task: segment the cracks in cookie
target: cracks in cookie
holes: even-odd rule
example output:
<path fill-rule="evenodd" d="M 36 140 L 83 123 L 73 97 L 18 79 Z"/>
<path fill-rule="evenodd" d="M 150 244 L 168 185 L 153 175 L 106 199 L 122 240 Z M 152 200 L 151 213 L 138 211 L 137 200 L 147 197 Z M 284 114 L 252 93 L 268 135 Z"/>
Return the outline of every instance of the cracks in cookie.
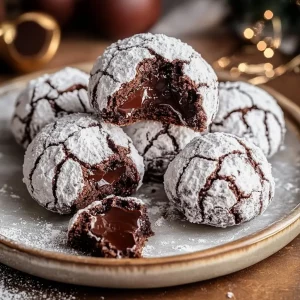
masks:
<path fill-rule="evenodd" d="M 265 129 L 266 136 L 268 143 L 268 150 L 267 155 L 269 156 L 271 152 L 272 148 L 271 150 L 271 143 L 269 131 L 268 124 L 267 125 L 268 112 L 265 112 L 264 115 L 264 121 L 263 121 Z"/>
<path fill-rule="evenodd" d="M 171 140 L 174 147 L 174 154 L 175 154 L 179 152 L 179 146 L 175 138 L 169 131 L 169 130 L 171 126 L 170 124 L 162 124 L 163 128 L 151 139 L 149 139 L 149 133 L 147 133 L 146 137 L 148 142 L 149 142 L 148 144 L 141 155 L 143 156 L 147 155 L 146 154 L 151 148 L 154 144 L 155 140 L 156 142 L 160 136 L 164 134 L 168 134 L 167 135 Z"/>
<path fill-rule="evenodd" d="M 94 108 L 99 107 L 97 100 L 97 92 L 100 81 L 103 75 L 106 76 L 110 77 L 113 81 L 117 83 L 121 83 L 121 82 L 115 79 L 113 75 L 108 73 L 107 71 L 111 64 L 113 60 L 116 56 L 120 54 L 120 52 L 135 48 L 145 48 L 139 45 L 131 46 L 123 48 L 120 48 L 117 44 L 116 49 L 117 50 L 113 53 L 106 66 L 104 70 L 98 70 L 90 76 L 94 76 L 100 73 L 102 74 L 97 80 L 96 84 L 94 85 L 91 97 L 91 103 Z"/>
<path fill-rule="evenodd" d="M 178 178 L 175 189 L 177 198 L 180 199 L 179 191 L 178 191 L 180 183 L 181 183 L 182 176 L 183 176 L 186 170 L 189 166 L 192 160 L 196 158 L 202 159 L 210 161 L 218 162 L 218 160 L 216 159 L 211 158 L 202 156 L 200 155 L 195 155 L 191 157 L 190 157 L 188 161 L 184 167 L 183 167 L 181 172 Z"/>
<path fill-rule="evenodd" d="M 34 192 L 34 188 L 32 182 L 32 178 L 35 171 L 40 161 L 48 148 L 53 147 L 57 147 L 61 145 L 64 147 L 65 147 L 64 143 L 71 137 L 77 133 L 77 131 L 75 131 L 67 137 L 64 141 L 57 143 L 51 143 L 47 145 L 47 140 L 45 141 L 43 146 L 43 150 L 40 154 L 35 161 L 34 165 L 29 175 L 29 179 L 32 195 Z M 49 135 L 50 137 L 52 132 L 53 133 L 56 128 L 57 124 L 57 120 L 53 125 L 53 127 L 51 132 Z"/>
<path fill-rule="evenodd" d="M 54 199 L 54 203 L 53 207 L 57 209 L 58 200 L 57 193 L 57 184 L 59 176 L 61 172 L 61 170 L 66 161 L 69 159 L 67 155 L 56 167 L 54 172 L 54 176 L 52 180 L 52 192 Z M 63 144 L 64 149 L 65 151 L 65 147 Z"/>
<path fill-rule="evenodd" d="M 253 107 L 255 104 L 253 97 L 246 91 L 242 90 L 240 86 L 239 85 L 237 86 L 230 86 L 229 88 L 224 86 L 223 84 L 222 86 L 218 89 L 223 90 L 221 89 L 229 91 L 233 90 L 237 90 L 244 95 L 249 98 L 250 101 Z"/>
<path fill-rule="evenodd" d="M 269 179 L 265 178 L 264 174 L 259 164 L 260 163 L 256 163 L 253 157 L 250 149 L 239 139 L 235 137 L 232 138 L 236 139 L 239 144 L 245 149 L 250 165 L 252 165 L 252 166 L 255 171 L 259 176 L 261 180 L 261 185 L 263 189 L 263 182 L 265 181 L 269 183 L 269 200 L 268 202 L 270 203 L 272 197 L 271 184 Z M 263 205 L 262 197 L 260 197 L 260 211 L 262 211 Z"/>
<path fill-rule="evenodd" d="M 60 107 L 55 101 L 59 97 L 69 92 L 78 91 L 82 89 L 87 90 L 86 86 L 80 84 L 74 85 L 63 91 L 58 91 L 56 87 L 54 87 L 49 79 L 44 82 L 44 83 L 49 85 L 51 89 L 46 95 L 38 98 L 39 99 L 34 100 L 36 94 L 36 90 L 37 86 L 34 86 L 31 98 L 29 102 L 30 110 L 28 114 L 24 119 L 17 115 L 14 115 L 13 118 L 17 118 L 19 121 L 25 125 L 24 133 L 23 137 L 20 142 L 23 145 L 30 143 L 32 139 L 30 129 L 31 124 L 33 115 L 39 102 L 43 100 L 48 101 L 56 119 L 60 114 L 70 114 L 71 112 L 65 110 Z M 55 98 L 50 98 L 49 95 L 54 89 L 57 93 L 59 95 Z M 79 97 L 79 92 L 78 95 Z"/>
<path fill-rule="evenodd" d="M 35 86 L 32 92 L 32 94 L 31 98 L 29 102 L 30 107 L 30 111 L 26 118 L 21 120 L 21 118 L 18 119 L 21 121 L 24 125 L 25 123 L 24 133 L 23 137 L 20 142 L 23 145 L 29 144 L 31 139 L 30 129 L 31 121 L 33 115 L 35 110 L 36 104 L 37 106 L 37 101 L 34 102 L 35 104 L 35 106 L 33 106 L 33 99 L 34 99 L 36 92 L 36 86 Z"/>
<path fill-rule="evenodd" d="M 209 191 L 216 180 L 223 180 L 229 183 L 229 187 L 233 192 L 236 195 L 242 195 L 242 194 L 236 186 L 235 182 L 232 177 L 231 179 L 229 176 L 222 176 L 218 174 L 221 170 L 223 163 L 225 159 L 226 158 L 231 155 L 240 155 L 244 154 L 243 152 L 236 150 L 222 156 L 218 158 L 217 163 L 217 165 L 215 169 L 211 174 L 211 175 L 207 177 L 205 184 L 199 192 L 198 196 L 198 200 L 201 216 L 203 222 L 205 219 L 205 211 L 203 203 L 208 194 Z M 239 199 L 237 196 L 237 203 Z"/>
<path fill-rule="evenodd" d="M 244 108 L 240 108 L 235 110 L 233 110 L 226 115 L 226 116 L 222 118 L 222 121 L 218 122 L 214 122 L 213 121 L 212 126 L 224 126 L 224 122 L 234 114 L 236 113 L 240 113 L 241 115 L 241 119 L 245 125 L 246 127 L 252 135 L 253 137 L 253 132 L 251 127 L 248 123 L 246 119 L 246 114 L 247 116 L 248 112 L 256 110 L 264 113 L 264 119 L 263 121 L 265 129 L 266 137 L 268 144 L 268 156 L 272 151 L 271 142 L 269 132 L 269 128 L 267 122 L 267 115 L 270 114 L 272 115 L 278 124 L 281 130 L 281 136 L 282 136 L 281 140 L 283 140 L 284 132 L 282 125 L 278 118 L 275 114 L 268 110 L 266 110 L 259 108 L 255 105 L 252 105 L 254 106 Z"/>
<path fill-rule="evenodd" d="M 84 113 L 87 113 L 88 111 L 83 101 L 83 99 L 82 99 L 80 94 L 78 90 L 78 99 L 82 107 Z"/>
<path fill-rule="evenodd" d="M 253 135 L 251 127 L 247 122 L 245 118 L 246 114 L 250 111 L 252 110 L 256 110 L 264 112 L 264 125 L 266 134 L 266 138 L 268 143 L 268 148 L 267 155 L 269 155 L 272 153 L 272 149 L 269 131 L 269 128 L 267 124 L 267 114 L 268 114 L 272 115 L 279 126 L 280 127 L 281 135 L 281 144 L 284 139 L 284 126 L 276 115 L 271 111 L 259 108 L 256 104 L 255 106 L 255 102 L 252 96 L 246 91 L 242 90 L 240 86 L 232 86 L 228 88 L 224 86 L 221 86 L 220 89 L 226 90 L 228 91 L 233 90 L 237 90 L 249 98 L 252 104 L 252 106 L 250 107 L 242 108 L 234 110 L 229 113 L 223 118 L 221 122 L 213 122 L 212 125 L 219 126 L 223 126 L 223 122 L 231 116 L 231 114 L 237 113 L 241 112 L 242 114 L 242 118 L 241 118 L 246 127 L 251 130 L 252 135 Z M 247 112 L 243 113 L 244 109 Z M 281 146 L 279 145 L 278 149 Z"/>

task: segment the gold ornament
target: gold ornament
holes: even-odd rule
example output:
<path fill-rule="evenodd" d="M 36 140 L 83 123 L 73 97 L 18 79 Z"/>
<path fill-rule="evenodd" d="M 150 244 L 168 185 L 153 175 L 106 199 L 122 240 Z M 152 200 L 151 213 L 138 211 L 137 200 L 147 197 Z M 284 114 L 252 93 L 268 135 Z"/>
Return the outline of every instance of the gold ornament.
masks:
<path fill-rule="evenodd" d="M 247 75 L 251 77 L 248 81 L 253 84 L 256 85 L 265 83 L 282 75 L 289 71 L 300 72 L 300 55 L 298 55 L 285 64 L 280 65 L 276 67 L 271 63 L 266 61 L 256 64 L 252 64 L 242 61 L 235 63 L 236 58 L 236 54 L 232 54 L 234 55 L 222 57 L 213 63 L 216 69 L 228 70 L 232 77 L 236 78 L 242 75 Z M 276 17 L 271 10 L 266 10 L 263 16 L 264 20 L 256 22 L 252 27 L 245 28 L 243 32 L 244 38 L 252 42 L 252 46 L 247 45 L 242 49 L 242 53 L 250 55 L 254 53 L 257 54 L 257 51 L 263 54 L 264 60 L 272 58 L 277 53 L 282 41 L 282 31 L 280 18 Z M 272 22 L 273 37 L 263 37 L 263 33 L 265 25 L 265 21 L 266 20 Z"/>
<path fill-rule="evenodd" d="M 4 60 L 17 70 L 23 72 L 27 72 L 39 69 L 49 61 L 55 55 L 60 43 L 60 28 L 56 21 L 50 16 L 43 13 L 30 12 L 21 15 L 15 21 L 6 21 L 0 24 L 0 54 Z"/>

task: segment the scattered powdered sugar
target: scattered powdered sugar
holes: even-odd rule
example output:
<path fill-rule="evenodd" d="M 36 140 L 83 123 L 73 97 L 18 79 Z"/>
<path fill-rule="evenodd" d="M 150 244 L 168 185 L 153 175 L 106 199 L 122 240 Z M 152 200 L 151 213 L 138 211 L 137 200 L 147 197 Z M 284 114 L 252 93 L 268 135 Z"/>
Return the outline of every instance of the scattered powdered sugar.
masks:
<path fill-rule="evenodd" d="M 0 194 L 3 194 L 8 195 L 12 198 L 16 199 L 20 199 L 21 197 L 18 195 L 14 193 L 12 187 L 11 187 L 6 184 L 4 184 L 0 189 Z"/>
<path fill-rule="evenodd" d="M 284 188 L 288 191 L 289 191 L 295 188 L 295 186 L 291 183 L 286 183 L 284 186 Z"/>
<path fill-rule="evenodd" d="M 159 227 L 164 225 L 165 221 L 164 217 L 160 217 L 155 223 L 156 224 L 154 225 Z"/>
<path fill-rule="evenodd" d="M 154 246 L 148 245 L 146 245 L 143 250 L 143 256 L 147 256 L 151 254 L 154 250 Z"/>
<path fill-rule="evenodd" d="M 19 195 L 11 194 L 10 196 L 13 198 L 18 199 L 21 197 Z"/>
<path fill-rule="evenodd" d="M 160 213 L 162 208 L 159 206 L 153 206 L 148 208 L 148 212 L 152 214 L 152 215 L 156 215 L 156 214 Z"/>
<path fill-rule="evenodd" d="M 7 193 L 8 189 L 8 185 L 6 184 L 4 184 L 0 189 L 0 193 L 5 193 L 3 194 Z"/>
<path fill-rule="evenodd" d="M 35 225 L 38 229 L 38 233 L 34 231 L 23 235 L 23 226 L 27 226 L 27 222 L 21 219 L 16 223 L 10 224 L 10 227 L 1 226 L 0 230 L 0 234 L 14 241 L 23 244 L 21 245 L 42 249 L 53 251 L 75 253 L 72 249 L 67 250 L 66 243 L 67 242 L 65 229 L 60 227 L 55 227 L 50 223 L 46 223 L 43 221 L 37 221 Z"/>
<path fill-rule="evenodd" d="M 234 294 L 231 292 L 227 292 L 226 297 L 230 299 L 234 298 Z"/>
<path fill-rule="evenodd" d="M 0 300 L 41 300 L 45 299 L 50 300 L 54 300 L 58 299 L 63 300 L 74 300 L 79 299 L 77 296 L 78 293 L 75 288 L 68 286 L 68 288 L 60 289 L 54 286 L 55 285 L 41 279 L 41 280 L 11 269 L 3 265 L 0 265 Z"/>
<path fill-rule="evenodd" d="M 193 248 L 189 245 L 176 245 L 178 246 L 174 246 L 173 249 L 181 252 L 192 252 L 193 250 Z"/>

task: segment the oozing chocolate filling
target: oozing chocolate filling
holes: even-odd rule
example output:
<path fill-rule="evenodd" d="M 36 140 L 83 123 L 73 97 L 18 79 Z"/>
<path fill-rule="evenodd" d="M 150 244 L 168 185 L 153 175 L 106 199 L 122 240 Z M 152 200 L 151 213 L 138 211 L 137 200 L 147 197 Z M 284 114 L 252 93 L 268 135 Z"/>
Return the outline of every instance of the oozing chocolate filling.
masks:
<path fill-rule="evenodd" d="M 199 85 L 197 85 L 191 80 L 183 74 L 184 61 L 177 61 L 169 62 L 156 54 L 156 59 L 146 59 L 138 65 L 136 78 L 132 81 L 123 85 L 121 89 L 108 99 L 108 108 L 101 113 L 104 119 L 116 124 L 123 125 L 129 124 L 138 120 L 157 120 L 172 124 L 183 125 L 202 131 L 206 128 L 207 117 L 202 107 L 202 102 L 201 95 L 197 93 Z"/>
<path fill-rule="evenodd" d="M 155 105 L 162 106 L 164 105 L 173 111 L 177 116 L 184 126 L 186 124 L 182 117 L 184 113 L 180 104 L 180 93 L 173 87 L 172 89 L 171 80 L 166 73 L 162 72 L 162 74 L 149 74 L 149 78 L 145 78 L 145 81 L 141 83 L 137 90 L 129 94 L 125 103 L 121 107 L 120 105 L 119 111 L 126 114 L 126 117 L 130 113 L 132 113 L 135 109 L 142 108 L 148 105 Z M 173 70 L 168 70 L 171 72 Z"/>
<path fill-rule="evenodd" d="M 103 238 L 108 242 L 117 248 L 118 250 L 123 251 L 128 248 L 132 248 L 135 244 L 135 240 L 134 235 L 138 227 L 138 221 L 141 216 L 141 212 L 138 210 L 128 210 L 118 207 L 112 207 L 105 214 L 94 217 L 96 220 L 92 223 L 91 228 L 91 233 L 96 236 Z"/>
<path fill-rule="evenodd" d="M 92 173 L 88 178 L 90 180 L 95 180 L 93 181 L 103 184 L 101 185 L 108 184 L 112 184 L 119 180 L 122 175 L 126 172 L 126 167 L 124 166 L 112 170 L 108 170 L 110 171 L 105 172 L 101 170 L 97 170 Z"/>

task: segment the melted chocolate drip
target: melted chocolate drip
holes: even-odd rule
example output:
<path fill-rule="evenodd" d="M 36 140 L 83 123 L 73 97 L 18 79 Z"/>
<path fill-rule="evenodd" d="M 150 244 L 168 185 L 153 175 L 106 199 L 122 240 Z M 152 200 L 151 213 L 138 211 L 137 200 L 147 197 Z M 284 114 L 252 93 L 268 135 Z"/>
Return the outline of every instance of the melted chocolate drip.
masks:
<path fill-rule="evenodd" d="M 94 173 L 87 178 L 90 180 L 94 180 L 95 182 L 99 182 L 102 180 L 104 180 L 108 184 L 112 184 L 119 180 L 121 176 L 125 173 L 126 169 L 126 167 L 124 166 L 112 170 L 108 170 L 110 171 L 105 172 L 101 170 L 97 170 L 93 172 Z"/>
<path fill-rule="evenodd" d="M 96 221 L 92 224 L 91 231 L 92 234 L 98 237 L 104 238 L 108 242 L 114 246 L 119 250 L 123 251 L 128 248 L 132 248 L 135 244 L 135 240 L 134 235 L 139 226 L 138 221 L 142 213 L 138 210 L 127 210 L 122 208 L 116 207 L 111 207 L 111 209 L 103 215 L 99 215 L 95 217 Z"/>

